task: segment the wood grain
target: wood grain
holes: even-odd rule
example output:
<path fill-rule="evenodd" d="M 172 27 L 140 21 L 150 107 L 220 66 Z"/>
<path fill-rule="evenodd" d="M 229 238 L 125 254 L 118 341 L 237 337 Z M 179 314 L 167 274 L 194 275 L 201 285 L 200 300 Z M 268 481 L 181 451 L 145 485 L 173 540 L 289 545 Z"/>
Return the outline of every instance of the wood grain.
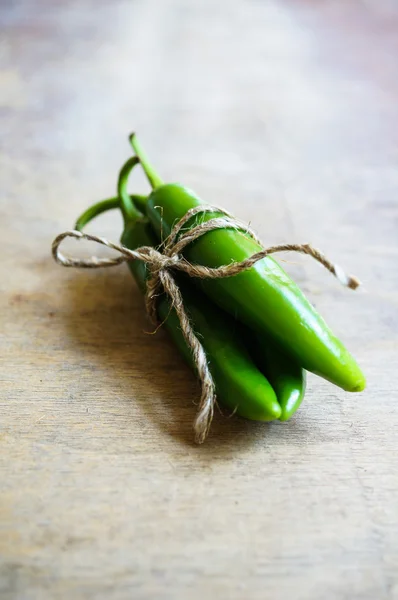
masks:
<path fill-rule="evenodd" d="M 396 452 L 397 403 L 398 257 L 398 76 L 398 10 L 395 2 L 342 0 L 332 2 L 231 0 L 227 2 L 170 0 L 16 1 L 1 5 L 1 243 L 0 281 L 1 423 L 1 597 L 5 599 L 202 599 L 384 600 L 398 598 L 398 482 Z M 141 299 L 124 266 L 100 273 L 61 269 L 50 260 L 51 238 L 67 228 L 88 204 L 113 194 L 117 170 L 130 153 L 126 135 L 135 128 L 166 180 L 182 180 L 207 199 L 252 222 L 265 243 L 310 242 L 364 281 L 362 292 L 347 292 L 311 261 L 299 258 L 286 266 L 360 361 L 369 379 L 366 393 L 351 396 L 311 376 L 305 405 L 290 423 L 265 425 L 216 416 L 210 439 L 202 448 L 193 446 L 191 427 L 198 386 L 162 332 L 149 337 Z M 121 220 L 113 214 L 92 224 L 91 231 L 117 239 Z M 147 190 L 143 177 L 135 175 L 136 190 Z"/>

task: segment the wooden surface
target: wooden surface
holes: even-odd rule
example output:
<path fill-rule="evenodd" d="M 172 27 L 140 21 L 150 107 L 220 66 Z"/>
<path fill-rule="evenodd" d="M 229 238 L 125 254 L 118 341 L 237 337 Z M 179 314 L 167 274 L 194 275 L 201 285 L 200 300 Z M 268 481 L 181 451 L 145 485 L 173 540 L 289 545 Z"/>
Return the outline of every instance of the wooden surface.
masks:
<path fill-rule="evenodd" d="M 291 1 L 79 0 L 18 0 L 1 4 L 1 245 L 0 277 L 1 387 L 1 599 L 216 599 L 379 600 L 398 598 L 397 349 L 398 313 L 398 170 L 398 7 L 393 1 Z M 368 376 L 368 390 L 352 396 L 311 375 L 305 404 L 291 423 L 255 424 L 217 414 L 209 441 L 202 447 L 193 446 L 191 429 L 198 389 L 193 377 L 176 354 L 163 332 L 148 337 L 142 301 L 125 267 L 90 272 L 62 269 L 49 258 L 52 237 L 73 225 L 75 217 L 90 203 L 113 194 L 118 169 L 129 154 L 126 134 L 135 129 L 166 180 L 179 180 L 253 224 L 265 242 L 312 242 L 365 283 L 358 293 L 343 290 L 333 278 L 308 259 L 296 258 L 286 266 L 358 359 Z M 92 223 L 91 231 L 118 239 L 121 223 L 115 214 Z M 143 176 L 134 175 L 135 190 L 147 190 Z M 69 246 L 76 253 L 93 248 Z"/>

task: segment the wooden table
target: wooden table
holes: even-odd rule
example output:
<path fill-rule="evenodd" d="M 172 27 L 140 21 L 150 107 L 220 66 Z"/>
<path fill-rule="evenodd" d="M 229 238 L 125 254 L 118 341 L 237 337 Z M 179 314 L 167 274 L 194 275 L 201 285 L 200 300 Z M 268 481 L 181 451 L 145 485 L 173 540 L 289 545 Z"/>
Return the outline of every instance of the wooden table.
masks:
<path fill-rule="evenodd" d="M 398 8 L 394 2 L 271 0 L 267 2 L 156 0 L 19 1 L 2 4 L 1 139 L 1 427 L 1 599 L 140 599 L 379 600 L 398 598 L 397 406 L 398 256 Z M 140 296 L 125 267 L 93 272 L 59 268 L 49 256 L 52 237 L 72 226 L 77 215 L 91 203 L 113 194 L 118 170 L 130 153 L 126 135 L 135 128 L 165 179 L 185 182 L 211 203 L 220 203 L 254 226 L 266 244 L 289 241 L 313 243 L 364 282 L 357 294 L 346 290 L 310 259 L 290 258 L 286 266 L 356 356 L 367 374 L 368 388 L 364 394 L 350 395 L 310 375 L 306 402 L 292 422 L 264 425 L 216 415 L 209 440 L 199 448 L 192 443 L 192 422 L 199 389 L 191 373 L 175 353 L 164 332 L 150 337 Z M 114 213 L 92 224 L 90 230 L 117 240 L 122 222 Z M 147 191 L 144 177 L 133 175 L 132 189 Z M 69 245 L 70 252 L 92 252 L 94 247 Z"/>

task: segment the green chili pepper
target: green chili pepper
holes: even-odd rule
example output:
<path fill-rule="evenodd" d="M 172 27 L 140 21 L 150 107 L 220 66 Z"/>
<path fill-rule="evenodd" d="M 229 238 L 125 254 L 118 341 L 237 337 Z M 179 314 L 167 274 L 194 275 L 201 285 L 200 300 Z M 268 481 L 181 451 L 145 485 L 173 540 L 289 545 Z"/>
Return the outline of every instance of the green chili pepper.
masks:
<path fill-rule="evenodd" d="M 202 294 L 191 291 L 179 276 L 178 285 L 184 299 L 184 306 L 190 318 L 194 331 L 199 337 L 207 356 L 219 399 L 226 406 L 241 416 L 254 420 L 267 421 L 279 418 L 281 411 L 274 390 L 268 381 L 256 367 L 244 346 L 239 339 L 239 334 L 232 320 L 215 306 L 210 304 Z M 159 317 L 163 322 L 173 341 L 189 365 L 193 367 L 192 356 L 180 328 L 179 320 L 174 310 L 170 310 L 170 302 L 163 296 L 159 298 L 157 309 Z M 121 240 L 122 244 L 131 249 L 146 245 L 154 245 L 154 238 L 151 234 L 151 227 L 149 222 L 126 223 Z M 129 267 L 140 288 L 144 291 L 147 274 L 145 264 L 135 261 L 129 263 Z"/>
<path fill-rule="evenodd" d="M 288 356 L 270 337 L 263 334 L 257 334 L 248 328 L 242 328 L 244 343 L 254 362 L 262 373 L 265 375 L 275 391 L 277 399 L 281 407 L 281 411 L 280 421 L 287 421 L 297 411 L 301 404 L 304 397 L 306 386 L 306 373 L 292 356 Z M 144 196 L 134 197 L 135 205 L 144 213 L 147 207 L 147 198 Z M 156 241 L 160 242 L 160 238 Z"/>
<path fill-rule="evenodd" d="M 268 421 L 280 418 L 281 410 L 272 387 L 266 378 L 255 365 L 240 338 L 240 333 L 232 319 L 210 302 L 198 290 L 191 290 L 182 277 L 178 277 L 178 283 L 184 299 L 184 306 L 191 319 L 194 330 L 199 337 L 208 358 L 211 372 L 216 386 L 217 396 L 222 403 L 238 414 L 251 420 Z M 81 230 L 92 218 L 108 209 L 121 207 L 125 224 L 121 239 L 121 243 L 132 250 L 141 246 L 155 246 L 156 242 L 149 220 L 138 211 L 131 199 L 140 201 L 140 197 L 128 196 L 125 190 L 125 176 L 137 161 L 132 158 L 122 170 L 119 181 L 119 198 L 107 200 L 88 209 L 76 222 L 76 229 Z M 178 318 L 167 297 L 164 295 L 159 297 L 157 308 L 159 318 L 163 322 L 173 341 L 187 362 L 194 368 L 191 352 L 184 339 Z M 140 261 L 131 261 L 128 265 L 141 291 L 145 294 L 147 274 L 146 265 Z"/>
<path fill-rule="evenodd" d="M 267 257 L 247 270 L 233 277 L 198 280 L 198 284 L 213 301 L 254 330 L 272 336 L 288 354 L 293 355 L 302 367 L 326 379 L 348 391 L 362 391 L 365 387 L 365 378 L 355 360 L 306 298 L 299 288 L 273 258 Z M 158 235 L 167 236 L 176 222 L 184 216 L 188 210 L 203 203 L 193 192 L 179 184 L 164 184 L 149 162 L 136 137 L 132 135 L 131 142 L 153 189 L 147 200 L 146 213 Z M 258 243 L 241 231 L 233 229 L 221 229 L 208 232 L 184 249 L 184 255 L 189 261 L 210 267 L 216 267 L 245 259 L 262 249 Z M 199 223 L 221 215 L 220 213 L 205 213 L 193 217 L 187 227 L 192 227 Z"/>

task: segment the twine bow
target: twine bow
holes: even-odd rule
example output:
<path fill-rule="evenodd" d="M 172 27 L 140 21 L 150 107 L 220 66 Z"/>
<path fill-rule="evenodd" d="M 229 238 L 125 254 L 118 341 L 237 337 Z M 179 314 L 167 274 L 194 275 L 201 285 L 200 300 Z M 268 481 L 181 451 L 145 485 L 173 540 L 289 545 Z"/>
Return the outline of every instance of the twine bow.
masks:
<path fill-rule="evenodd" d="M 354 290 L 361 284 L 355 277 L 348 275 L 337 265 L 332 263 L 318 250 L 307 244 L 288 244 L 276 245 L 264 248 L 241 262 L 235 262 L 215 268 L 189 263 L 182 254 L 183 248 L 207 232 L 223 228 L 241 230 L 256 241 L 261 247 L 262 245 L 253 231 L 224 210 L 214 206 L 200 205 L 189 210 L 180 221 L 176 223 L 169 235 L 158 250 L 152 247 L 146 246 L 131 250 L 124 246 L 101 237 L 74 230 L 66 231 L 55 238 L 52 245 L 52 254 L 56 262 L 66 267 L 87 268 L 109 267 L 134 260 L 140 260 L 146 263 L 150 274 L 147 283 L 145 302 L 147 312 L 153 322 L 157 321 L 157 297 L 164 291 L 169 298 L 172 307 L 176 311 L 186 343 L 190 347 L 201 384 L 201 395 L 194 423 L 195 441 L 200 444 L 205 440 L 210 428 L 216 402 L 215 386 L 204 349 L 193 329 L 184 307 L 183 298 L 174 278 L 173 271 L 181 271 L 192 277 L 203 278 L 221 278 L 234 276 L 253 266 L 257 262 L 271 254 L 284 251 L 306 254 L 318 261 L 338 279 L 341 284 Z M 121 255 L 111 258 L 92 257 L 85 259 L 64 256 L 59 250 L 60 243 L 68 237 L 93 241 L 117 251 Z M 223 215 L 184 230 L 184 225 L 194 216 L 204 212 L 218 213 Z"/>

